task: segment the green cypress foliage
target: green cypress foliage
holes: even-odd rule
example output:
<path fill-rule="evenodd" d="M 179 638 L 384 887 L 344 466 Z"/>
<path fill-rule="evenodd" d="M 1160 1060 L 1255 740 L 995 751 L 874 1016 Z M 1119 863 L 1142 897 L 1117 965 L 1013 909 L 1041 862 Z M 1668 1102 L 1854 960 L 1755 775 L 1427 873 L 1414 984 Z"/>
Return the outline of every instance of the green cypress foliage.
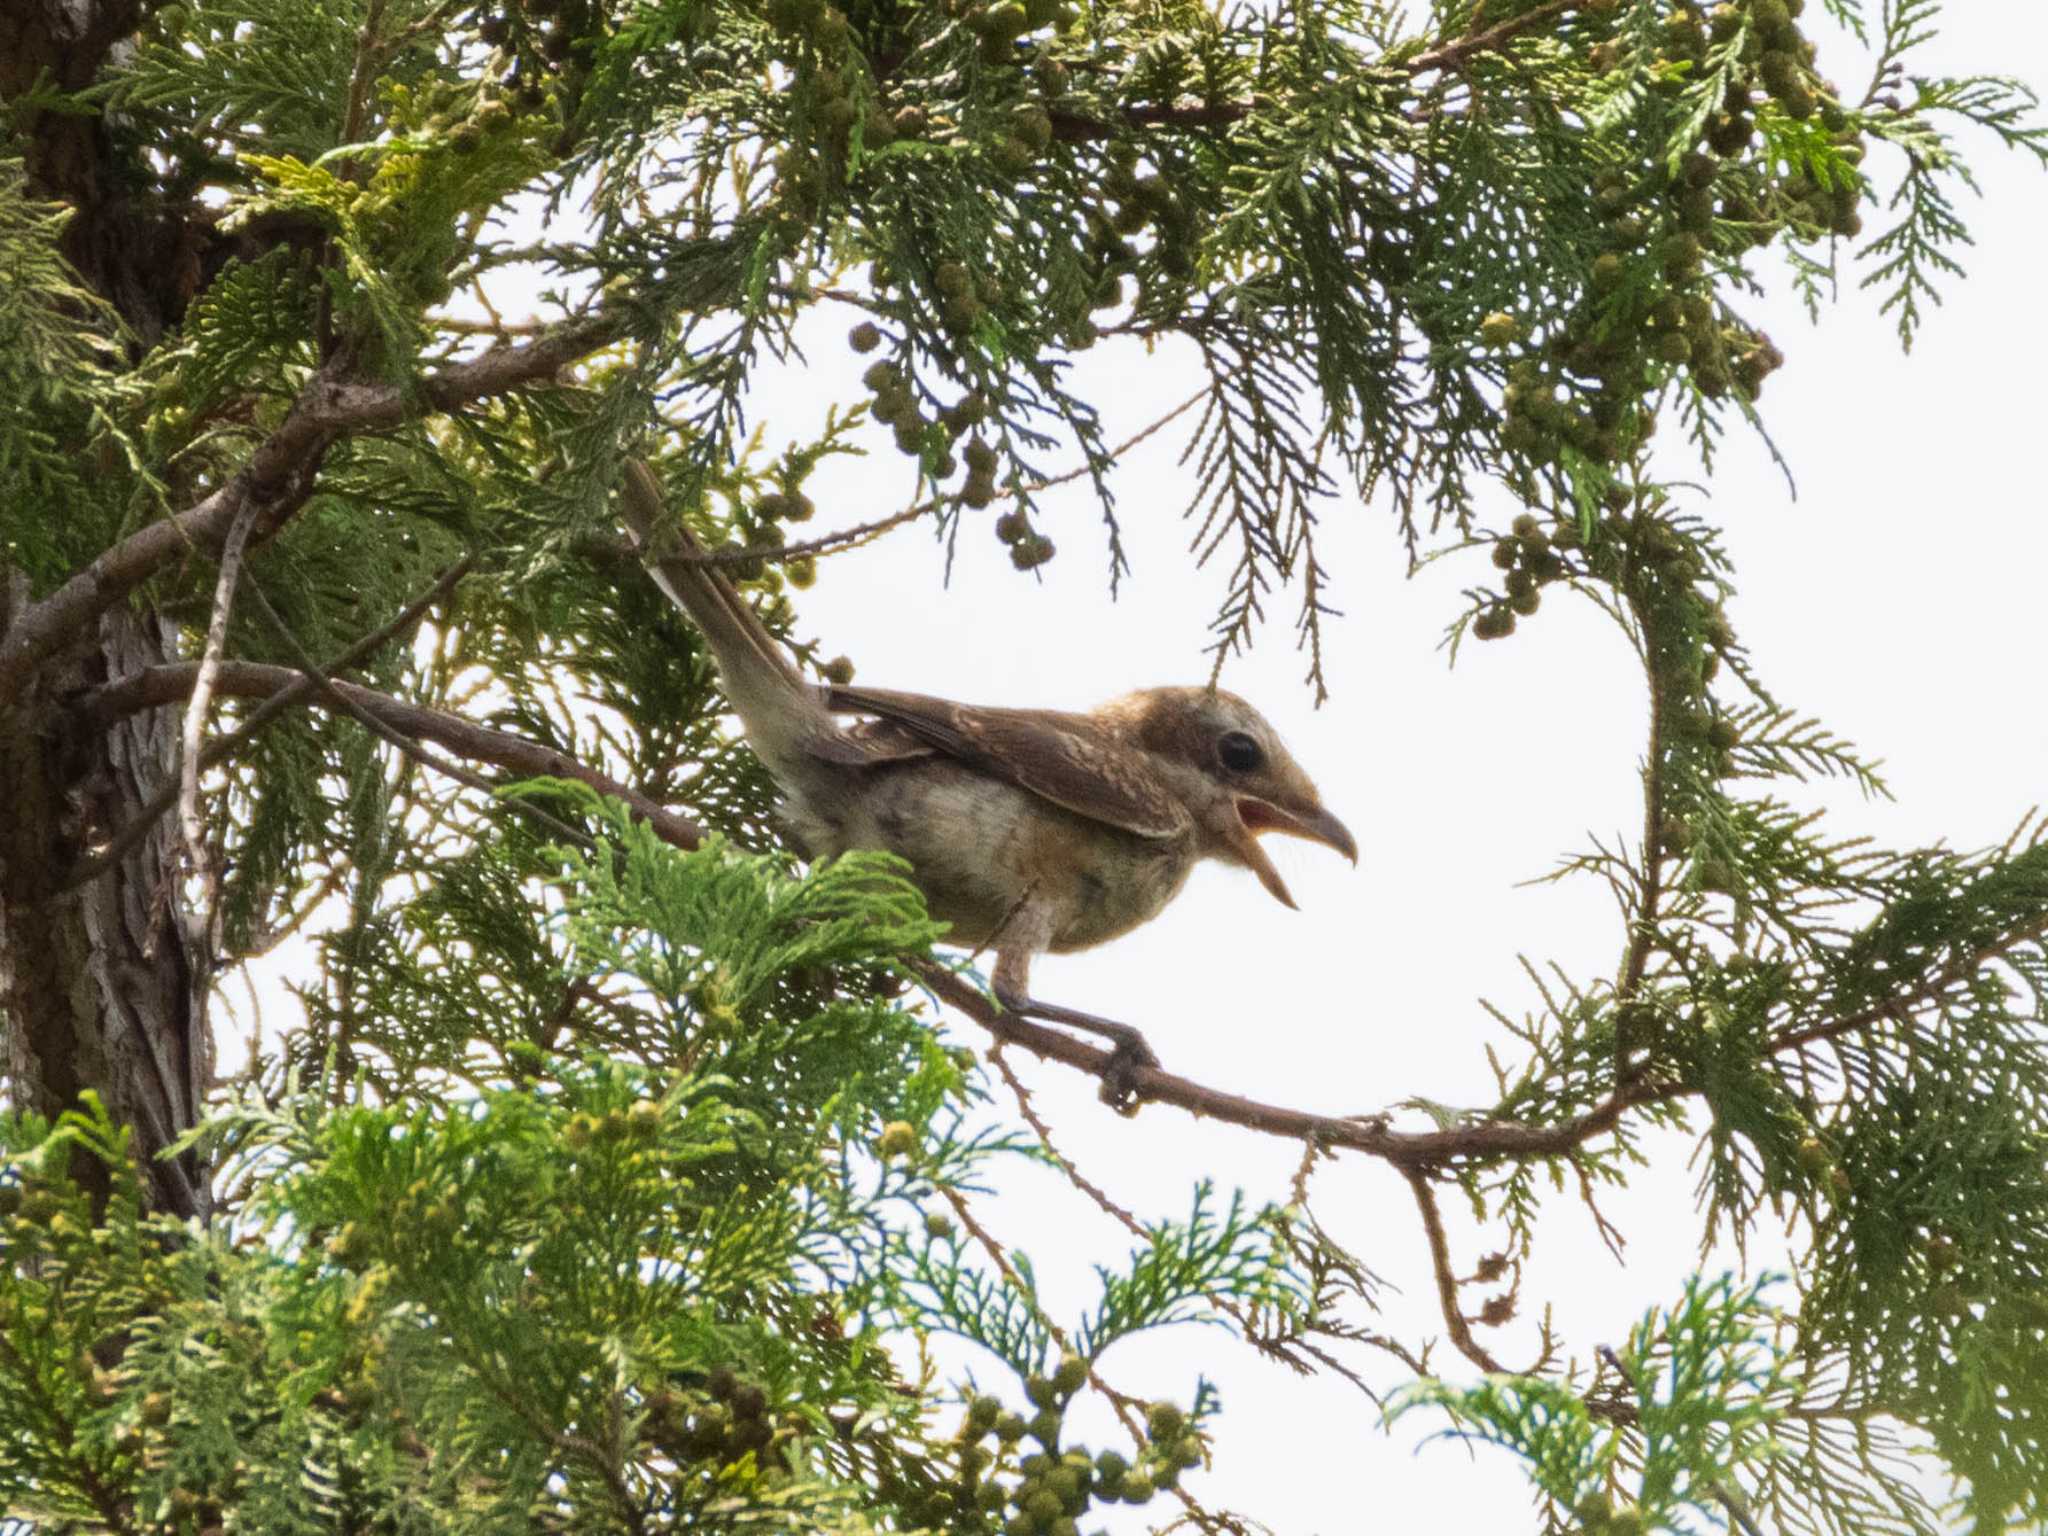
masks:
<path fill-rule="evenodd" d="M 1781 268 L 1812 304 L 1861 283 L 1910 345 L 1966 242 L 1956 128 L 2048 160 L 2031 95 L 2014 81 L 1926 76 L 1935 0 L 1458 0 L 1214 7 L 1187 0 L 177 0 L 145 9 L 90 82 L 39 80 L 10 98 L 0 190 L 0 615 L 49 598 L 120 541 L 265 472 L 215 725 L 245 719 L 277 675 L 397 626 L 349 669 L 414 746 L 498 766 L 468 784 L 323 698 L 238 743 L 206 780 L 224 975 L 297 932 L 317 938 L 305 1018 L 187 1131 L 223 1168 L 220 1214 L 203 1229 L 155 1215 L 103 1100 L 0 1121 L 0 1507 L 43 1531 L 932 1531 L 1070 1536 L 1115 1503 L 1161 1511 L 1223 1443 L 1209 1385 L 1125 1411 L 1120 1443 L 1084 1443 L 1067 1419 L 1108 1349 L 1142 1328 L 1205 1320 L 1302 1369 L 1334 1368 L 1525 1458 L 1551 1528 L 1599 1536 L 1750 1521 L 1788 1532 L 1936 1532 L 1944 1517 L 1895 1451 L 1930 1442 L 1980 1530 L 2048 1519 L 2047 843 L 2031 820 L 1999 849 L 1891 851 L 1833 837 L 1790 796 L 1814 775 L 1884 791 L 1873 765 L 1772 692 L 1735 629 L 1734 575 L 1703 496 L 1671 477 L 1770 419 L 1764 386 L 1793 345 L 1760 330 L 1757 285 Z M 1321 697 L 1319 517 L 1339 490 L 1378 493 L 1412 559 L 1490 550 L 1446 641 L 1530 639 L 1555 603 L 1587 597 L 1634 642 L 1651 699 L 1640 836 L 1566 861 L 1621 895 L 1626 935 L 1609 976 L 1536 974 L 1530 1012 L 1499 1016 L 1496 1102 L 1435 1115 L 1450 1152 L 1350 1121 L 1327 1128 L 1395 1164 L 1417 1190 L 1458 1359 L 1383 1336 L 1370 1313 L 1376 1277 L 1298 1202 L 1270 1208 L 1194 1178 L 1185 1216 L 1141 1221 L 1089 1305 L 1060 1316 L 970 1206 L 1011 1159 L 1059 1160 L 930 1029 L 931 923 L 899 867 L 869 856 L 798 869 L 777 845 L 763 772 L 728 735 L 708 659 L 613 533 L 622 458 L 641 453 L 769 625 L 821 679 L 849 681 L 798 622 L 816 562 L 898 524 L 1002 544 L 1026 574 L 1060 554 L 1033 518 L 1072 455 L 1099 500 L 1108 579 L 1124 570 L 1111 443 L 1072 363 L 1106 336 L 1177 346 L 1200 364 L 1185 418 L 1192 549 L 1226 575 L 1211 648 L 1219 672 L 1286 592 Z M 1625 1181 L 1649 1130 L 1698 1129 L 1708 1241 L 1797 1218 L 1796 1285 L 1695 1279 L 1605 1353 L 1498 1373 L 1460 1315 L 1435 1198 L 1453 1191 L 1506 1236 L 1482 1322 L 1506 1319 L 1546 1186 Z M 810 440 L 770 449 L 757 385 L 817 311 L 843 316 L 866 373 Z M 212 606 L 219 540 L 154 560 L 122 592 L 198 651 Z M 908 511 L 853 528 L 828 512 L 835 461 L 870 447 L 893 434 Z M 670 840 L 506 741 L 597 767 L 705 832 Z M 69 122 L 89 122 L 115 226 L 46 186 Z M 454 317 L 516 270 L 543 291 L 517 315 Z M 976 1345 L 977 1379 L 943 1377 L 934 1341 Z M 101 731 L 130 708 L 95 693 L 75 717 Z"/>

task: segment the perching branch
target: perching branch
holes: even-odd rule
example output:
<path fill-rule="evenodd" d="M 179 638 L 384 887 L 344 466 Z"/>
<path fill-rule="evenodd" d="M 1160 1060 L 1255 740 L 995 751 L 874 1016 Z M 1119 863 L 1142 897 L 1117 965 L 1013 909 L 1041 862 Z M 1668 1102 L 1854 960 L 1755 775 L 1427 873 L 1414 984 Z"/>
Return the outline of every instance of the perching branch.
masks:
<path fill-rule="evenodd" d="M 1396 1132 L 1381 1115 L 1331 1116 L 1257 1101 L 1183 1078 L 1155 1067 L 1140 1067 L 1127 1075 L 1138 1099 L 1174 1105 L 1194 1114 L 1293 1140 L 1313 1140 L 1325 1148 L 1362 1151 L 1406 1169 L 1431 1170 L 1460 1160 L 1523 1159 L 1570 1156 L 1579 1146 L 1614 1127 L 1628 1108 L 1697 1092 L 1677 1085 L 1641 1083 L 1612 1096 L 1576 1119 L 1556 1127 L 1492 1121 L 1440 1131 Z M 1108 1072 L 1113 1053 L 1068 1033 L 1007 1013 L 954 972 L 935 964 L 919 967 L 920 978 L 935 994 L 1004 1041 L 1102 1078 Z"/>
<path fill-rule="evenodd" d="M 1641 1078 L 1623 1084 L 1585 1112 L 1553 1126 L 1489 1119 L 1437 1130 L 1396 1132 L 1381 1113 L 1335 1116 L 1261 1102 L 1152 1067 L 1138 1067 L 1125 1073 L 1138 1100 L 1156 1102 L 1264 1134 L 1366 1153 L 1411 1174 L 1428 1174 L 1459 1163 L 1570 1158 L 1583 1146 L 1614 1129 L 1630 1109 L 1703 1095 L 1705 1086 Z M 696 823 L 557 749 L 355 685 L 333 681 L 331 687 L 351 705 L 391 728 L 514 774 L 568 778 L 623 801 L 671 845 L 687 850 L 700 846 L 704 835 Z M 916 973 L 934 995 L 989 1031 L 997 1039 L 1103 1079 L 1109 1073 L 1113 1052 L 1069 1033 L 1006 1012 L 960 974 L 938 963 L 923 963 Z M 197 668 L 192 662 L 148 668 L 92 690 L 78 704 L 85 721 L 102 725 L 137 711 L 179 701 L 190 694 Z M 1934 1000 L 1969 968 L 1965 964 L 1845 1018 L 1781 1035 L 1768 1049 L 1777 1054 L 1870 1025 Z M 230 661 L 221 667 L 219 691 L 241 697 L 268 698 L 302 681 L 302 674 L 287 667 Z M 1974 964 L 1990 963 L 2020 944 L 2048 933 L 2048 916 L 2039 916 L 1973 954 Z"/>

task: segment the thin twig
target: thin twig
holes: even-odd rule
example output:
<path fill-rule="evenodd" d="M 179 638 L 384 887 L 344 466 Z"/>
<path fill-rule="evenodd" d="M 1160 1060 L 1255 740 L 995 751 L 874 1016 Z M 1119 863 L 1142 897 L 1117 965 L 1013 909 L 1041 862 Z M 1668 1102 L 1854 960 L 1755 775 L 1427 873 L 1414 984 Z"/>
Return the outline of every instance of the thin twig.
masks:
<path fill-rule="evenodd" d="M 1763 1529 L 1750 1513 L 1746 1500 L 1739 1491 L 1728 1487 L 1725 1483 L 1717 1479 L 1709 1484 L 1714 1495 L 1723 1505 L 1733 1522 L 1748 1536 L 1765 1536 Z"/>
<path fill-rule="evenodd" d="M 1067 1334 L 1039 1304 L 1035 1289 L 1027 1284 L 1010 1259 L 1006 1247 L 978 1221 L 962 1192 L 948 1185 L 937 1185 L 937 1191 L 952 1209 L 956 1218 L 998 1270 L 1011 1289 L 1020 1296 L 1062 1354 L 1072 1348 Z M 1134 1444 L 1142 1448 L 1146 1434 L 1136 1412 L 1144 1402 L 1109 1386 L 1097 1374 L 1090 1363 L 1089 1382 L 1109 1403 Z"/>
<path fill-rule="evenodd" d="M 368 0 L 364 10 L 364 17 L 356 39 L 355 55 L 347 90 L 342 142 L 351 145 L 362 137 L 368 106 L 369 87 L 382 60 L 379 36 L 387 0 Z M 348 174 L 354 174 L 352 162 Z"/>
<path fill-rule="evenodd" d="M 1650 705 L 1646 762 L 1643 771 L 1643 832 L 1639 854 L 1642 865 L 1629 925 L 1630 932 L 1616 991 L 1617 1004 L 1637 1003 L 1655 944 L 1663 890 L 1663 828 L 1665 789 L 1664 758 L 1668 733 L 1669 697 L 1657 668 L 1656 634 L 1648 607 L 1632 596 L 1627 600 L 1641 635 L 1639 653 L 1645 669 Z M 1636 1044 L 1628 1030 L 1617 1028 L 1615 1044 L 1616 1081 L 1625 1083 L 1631 1075 L 1629 1054 Z"/>
<path fill-rule="evenodd" d="M 811 539 L 766 549 L 752 547 L 728 550 L 708 550 L 698 554 L 665 556 L 679 565 L 729 567 L 763 559 L 778 561 L 837 552 L 866 542 L 883 533 L 940 510 L 954 499 L 950 494 L 931 497 L 882 518 Z M 1209 394 L 1208 385 L 1106 452 L 1109 458 L 1120 457 L 1177 419 Z M 1020 487 L 1003 487 L 995 492 L 997 500 L 1012 500 L 1070 483 L 1091 472 L 1092 465 L 1086 462 L 1072 470 Z"/>
<path fill-rule="evenodd" d="M 380 49 L 380 65 L 394 57 L 404 46 L 429 33 L 439 34 L 445 31 L 447 20 L 466 8 L 466 0 L 440 0 L 439 4 L 423 13 L 398 31 Z"/>
<path fill-rule="evenodd" d="M 1150 1241 L 1150 1235 L 1135 1215 L 1109 1197 L 1106 1192 L 1083 1175 L 1075 1164 L 1053 1143 L 1050 1128 L 1036 1110 L 1029 1091 L 1004 1056 L 999 1045 L 991 1054 L 991 1059 L 1013 1094 L 1021 1116 L 1031 1128 L 1048 1154 L 1075 1187 L 1127 1230 L 1142 1241 Z"/>
<path fill-rule="evenodd" d="M 1584 0 L 1551 0 L 1551 2 L 1503 21 L 1484 31 L 1442 43 L 1406 61 L 1402 67 L 1411 75 L 1461 65 L 1473 54 L 1497 50 L 1516 37 L 1576 8 Z"/>
<path fill-rule="evenodd" d="M 1737 1489 L 1730 1488 L 1721 1478 L 1707 1480 L 1707 1488 L 1723 1506 L 1734 1523 L 1748 1536 L 1766 1536 L 1749 1512 L 1746 1500 Z M 1635 1380 L 1618 1353 L 1610 1345 L 1596 1345 L 1595 1354 L 1615 1371 L 1622 1381 L 1635 1388 Z M 1638 1391 L 1637 1421 L 1640 1422 L 1640 1395 Z"/>
<path fill-rule="evenodd" d="M 1951 987 L 2021 945 L 2048 936 L 2048 913 L 2044 913 L 1942 968 L 1936 976 L 1907 991 L 1840 1018 L 1785 1031 L 1772 1037 L 1765 1048 L 1771 1055 L 1797 1050 L 1869 1027 L 1886 1020 L 1902 1021 L 1911 1009 L 1937 1000 Z"/>
<path fill-rule="evenodd" d="M 646 1529 L 645 1512 L 617 1461 L 606 1449 L 587 1437 L 568 1431 L 554 1431 L 549 1438 L 558 1449 L 581 1458 L 590 1464 L 604 1482 L 632 1531 L 639 1533 Z"/>
<path fill-rule="evenodd" d="M 1014 1097 L 1020 1114 L 1070 1183 L 1140 1241 L 1150 1242 L 1151 1235 L 1137 1217 L 1086 1176 L 1052 1139 L 1051 1129 L 1037 1111 L 1029 1090 L 1004 1056 L 1000 1043 L 990 1057 Z M 1271 1355 L 1274 1345 L 1259 1337 L 1254 1319 L 1229 1296 L 1210 1291 L 1205 1298 L 1237 1323 L 1243 1338 L 1254 1348 Z M 1315 1355 L 1323 1364 L 1343 1374 L 1370 1397 L 1374 1394 L 1359 1376 L 1333 1357 L 1302 1339 L 1294 1339 L 1292 1345 Z M 1304 1170 L 1317 1151 L 1313 1141 L 1306 1141 L 1303 1162 Z M 1299 1178 L 1296 1187 L 1296 1203 L 1306 1203 Z M 1107 1394 L 1109 1390 L 1091 1370 L 1091 1380 Z"/>
<path fill-rule="evenodd" d="M 320 695 L 406 757 L 519 810 L 573 845 L 589 847 L 588 836 L 533 802 L 519 797 L 501 798 L 488 780 L 428 751 L 419 741 L 387 725 L 368 710 L 346 698 L 331 678 L 323 672 L 254 581 L 250 585 L 251 598 Z"/>
<path fill-rule="evenodd" d="M 166 784 L 94 854 L 78 863 L 55 890 L 60 895 L 82 886 L 110 870 L 146 836 L 151 826 L 169 809 L 180 793 L 179 784 Z M 325 667 L 328 674 L 349 671 L 411 627 L 466 574 L 473 564 L 473 556 L 465 556 L 442 573 L 424 594 L 399 612 L 390 622 L 351 645 Z M 264 699 L 236 729 L 205 744 L 197 764 L 202 771 L 231 756 L 289 708 L 312 696 L 319 686 L 314 677 L 305 674 L 280 691 Z"/>
<path fill-rule="evenodd" d="M 703 835 L 694 823 L 658 804 L 643 793 L 555 749 L 424 706 L 410 704 L 358 685 L 329 679 L 327 689 L 340 707 L 383 739 L 434 770 L 490 795 L 496 790 L 490 782 L 438 757 L 425 757 L 408 736 L 435 743 L 467 758 L 490 763 L 522 777 L 567 777 L 620 801 L 649 822 L 662 839 L 685 849 L 699 846 Z M 190 690 L 194 664 L 182 663 L 145 668 L 83 696 L 80 712 L 87 719 L 108 719 L 181 700 Z M 222 666 L 218 691 L 242 697 L 266 698 L 306 675 L 289 667 L 230 661 Z"/>
<path fill-rule="evenodd" d="M 936 1191 L 952 1209 L 955 1217 L 996 1267 L 1004 1280 L 1021 1298 L 1056 1346 L 1064 1352 L 1070 1347 L 1067 1334 L 1038 1303 L 1035 1290 L 1027 1284 L 1008 1256 L 1007 1248 L 980 1223 L 962 1193 L 952 1185 L 936 1184 Z"/>
<path fill-rule="evenodd" d="M 429 322 L 435 330 L 457 335 L 474 335 L 505 339 L 516 336 L 531 336 L 539 334 L 546 329 L 546 323 L 540 320 L 508 321 L 501 320 L 479 321 L 453 316 L 433 316 Z"/>
<path fill-rule="evenodd" d="M 1458 1287 L 1447 1238 L 1434 1192 L 1425 1173 L 1415 1169 L 1404 1170 L 1418 1207 L 1431 1257 L 1441 1311 L 1451 1340 L 1461 1353 L 1489 1374 L 1502 1374 L 1506 1370 L 1473 1336 L 1458 1299 Z"/>
<path fill-rule="evenodd" d="M 493 1396 L 540 1439 L 562 1452 L 587 1462 L 602 1479 L 633 1533 L 646 1531 L 645 1508 L 625 1477 L 623 1452 L 614 1447 L 609 1450 L 583 1434 L 554 1427 L 499 1369 L 499 1357 L 457 1344 L 456 1353 Z"/>

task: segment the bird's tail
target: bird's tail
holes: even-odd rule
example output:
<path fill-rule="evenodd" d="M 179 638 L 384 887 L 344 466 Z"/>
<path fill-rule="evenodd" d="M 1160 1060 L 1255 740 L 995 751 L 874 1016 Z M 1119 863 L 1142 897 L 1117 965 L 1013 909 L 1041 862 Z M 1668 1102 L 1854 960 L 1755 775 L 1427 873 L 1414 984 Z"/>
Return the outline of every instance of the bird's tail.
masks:
<path fill-rule="evenodd" d="M 628 459 L 622 488 L 621 516 L 657 583 L 704 634 L 717 663 L 726 696 L 743 723 L 749 741 L 773 774 L 787 786 L 801 779 L 819 756 L 831 757 L 839 732 L 817 689 L 806 682 L 781 647 L 718 568 L 700 562 L 705 551 L 680 518 L 668 513 L 659 481 L 644 461 Z"/>

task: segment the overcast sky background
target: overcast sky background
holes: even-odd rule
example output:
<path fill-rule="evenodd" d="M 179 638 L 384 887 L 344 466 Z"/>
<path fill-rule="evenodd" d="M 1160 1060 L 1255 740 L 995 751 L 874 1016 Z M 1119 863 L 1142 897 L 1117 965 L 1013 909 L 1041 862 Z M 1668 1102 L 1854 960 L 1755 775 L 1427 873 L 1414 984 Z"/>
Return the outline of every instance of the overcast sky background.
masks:
<path fill-rule="evenodd" d="M 1302 910 L 1280 908 L 1248 873 L 1206 868 L 1159 921 L 1103 950 L 1038 963 L 1036 994 L 1141 1025 L 1172 1071 L 1252 1096 L 1333 1114 L 1370 1113 L 1414 1097 L 1477 1107 L 1495 1092 L 1483 1047 L 1513 1048 L 1476 999 L 1519 1013 L 1534 1001 L 1518 955 L 1591 979 L 1613 973 L 1622 934 L 1611 900 L 1592 882 L 1522 887 L 1592 838 L 1636 837 L 1646 704 L 1627 640 L 1589 604 L 1557 589 L 1505 644 L 1470 645 L 1450 672 L 1438 643 L 1464 588 L 1494 577 L 1483 548 L 1410 578 L 1391 512 L 1348 495 L 1327 505 L 1318 537 L 1338 616 L 1323 631 L 1332 701 L 1317 711 L 1291 638 L 1292 593 L 1277 597 L 1255 651 L 1223 679 L 1266 712 L 1360 842 L 1358 869 L 1310 844 L 1271 844 Z M 1987 195 L 1963 207 L 1978 243 L 1908 358 L 1871 297 L 1850 292 L 1816 329 L 1785 299 L 1753 309 L 1789 358 L 1765 391 L 1770 423 L 1797 477 L 1798 500 L 1756 439 L 1734 432 L 1705 507 L 1738 563 L 1731 620 L 1778 696 L 1884 760 L 1896 801 L 1865 804 L 1837 785 L 1802 797 L 1889 845 L 1999 842 L 2048 785 L 2048 714 L 2041 706 L 2048 530 L 2040 472 L 2048 311 L 2041 295 L 2048 177 L 1974 134 L 1964 140 Z M 970 529 L 951 574 L 922 524 L 822 564 L 816 589 L 800 596 L 801 629 L 858 662 L 860 681 L 984 702 L 1082 708 L 1134 687 L 1199 680 L 1225 570 L 1189 573 L 1184 446 L 1192 415 L 1127 455 L 1114 482 L 1133 574 L 1112 602 L 1096 507 L 1078 487 L 1053 502 L 1040 524 L 1061 549 L 1040 580 L 1017 574 L 990 532 Z M 1249 1513 L 1285 1533 L 1529 1528 L 1529 1485 L 1511 1455 L 1425 1438 L 1442 1423 L 1421 1411 L 1386 1430 L 1373 1406 L 1340 1379 L 1296 1380 L 1220 1330 L 1180 1329 L 1117 1346 L 1102 1368 L 1120 1390 L 1187 1401 L 1199 1371 L 1223 1390 L 1217 1465 L 1188 1479 L 1207 1504 Z M 1545 1306 L 1572 1353 L 1613 1341 L 1700 1264 L 1689 1138 L 1674 1138 L 1604 1213 L 1630 1237 L 1625 1264 L 1606 1253 L 1575 1197 L 1558 1197 L 1522 1290 L 1523 1318 L 1482 1337 L 1500 1360 L 1527 1363 Z M 1154 1106 L 1123 1120 L 1096 1102 L 1094 1080 L 1019 1053 L 1013 1058 L 1064 1151 L 1120 1203 L 1150 1220 L 1182 1214 L 1198 1178 L 1285 1203 L 1300 1148 Z M 1346 1155 L 1315 1174 L 1312 1209 L 1388 1282 L 1378 1328 L 1414 1342 L 1443 1332 L 1412 1198 L 1384 1165 Z M 1073 1321 L 1096 1293 L 1093 1263 L 1119 1261 L 1129 1237 L 1059 1178 L 1021 1169 L 981 1217 L 1034 1258 L 1053 1316 Z M 845 310 L 826 305 L 803 332 L 810 366 L 780 374 L 754 404 L 772 450 L 808 434 L 829 402 L 856 398 Z M 2048 87 L 2048 21 L 2036 7 L 1958 5 L 1922 70 L 2009 72 Z M 1196 380 L 1174 350 L 1105 345 L 1079 373 L 1117 442 L 1180 401 Z M 806 535 L 874 518 L 909 499 L 908 462 L 881 441 L 867 460 L 835 460 L 810 483 L 821 512 Z M 1445 1199 L 1461 1271 L 1503 1243 Z M 1433 1360 L 1453 1380 L 1476 1374 L 1446 1343 Z M 1391 1360 L 1356 1360 L 1385 1387 L 1404 1379 Z M 947 1030 L 980 1048 L 986 1037 L 955 1019 Z M 1839 55 L 1830 67 L 1846 87 L 1861 76 Z"/>

